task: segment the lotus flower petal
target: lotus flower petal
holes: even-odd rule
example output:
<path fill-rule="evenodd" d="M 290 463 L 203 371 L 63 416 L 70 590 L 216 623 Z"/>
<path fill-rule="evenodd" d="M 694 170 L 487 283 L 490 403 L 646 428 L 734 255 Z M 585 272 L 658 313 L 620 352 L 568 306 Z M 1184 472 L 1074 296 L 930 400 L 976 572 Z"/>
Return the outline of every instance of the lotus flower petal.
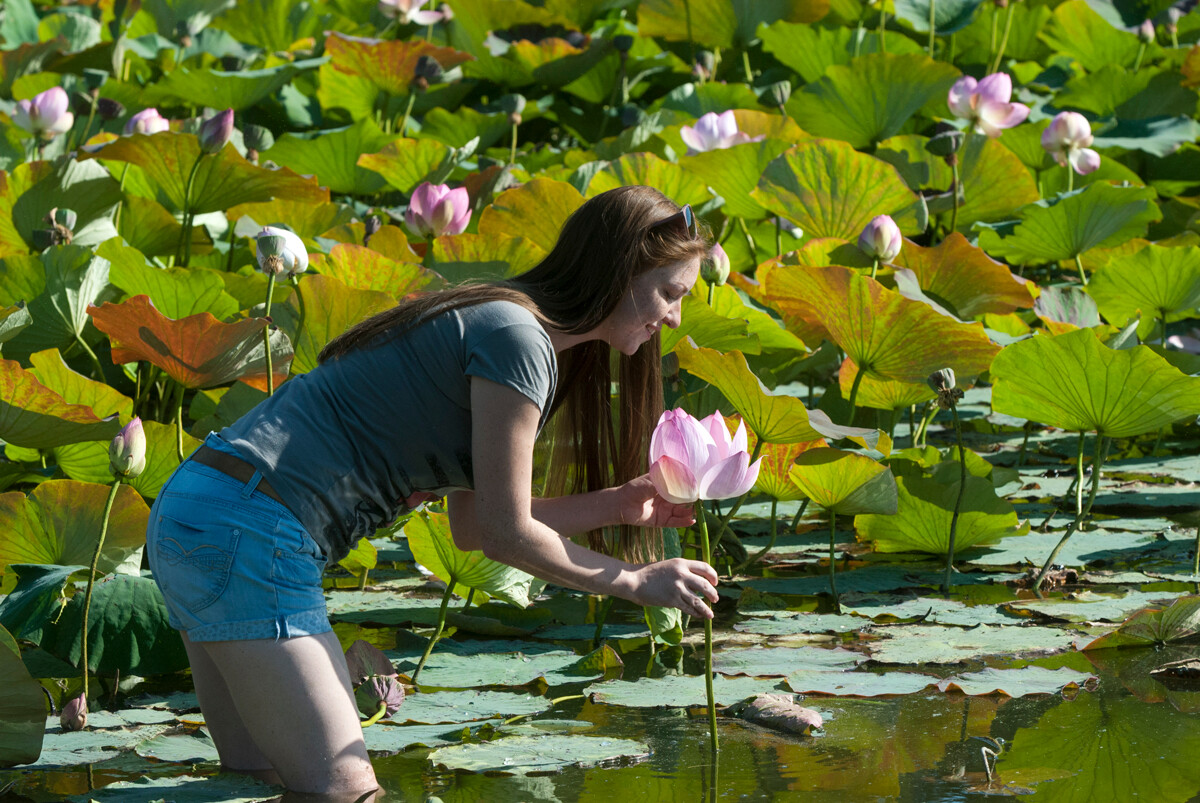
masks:
<path fill-rule="evenodd" d="M 701 499 L 722 499 L 740 496 L 748 492 L 753 486 L 758 476 L 761 458 L 752 465 L 749 464 L 749 455 L 744 452 L 738 452 L 709 468 L 700 480 L 699 494 Z"/>
<path fill-rule="evenodd" d="M 699 422 L 712 438 L 715 449 L 714 453 L 717 460 L 725 460 L 732 452 L 732 440 L 722 415 L 719 410 Z"/>
<path fill-rule="evenodd" d="M 660 496 L 670 502 L 678 504 L 686 504 L 696 501 L 699 497 L 699 488 L 696 478 L 686 464 L 664 455 L 652 463 L 648 474 L 652 483 Z"/>
<path fill-rule="evenodd" d="M 981 101 L 978 107 L 977 127 L 983 133 L 990 137 L 999 137 L 1003 129 L 1010 128 L 1022 122 L 1028 117 L 1030 110 L 1028 106 L 1018 103 L 1013 103 Z"/>
<path fill-rule="evenodd" d="M 716 448 L 711 433 L 697 420 L 681 409 L 666 410 L 660 418 L 651 439 L 650 462 L 653 463 L 663 456 L 668 456 L 682 463 L 693 470 L 708 463 L 710 452 Z"/>
<path fill-rule="evenodd" d="M 950 89 L 948 95 L 948 105 L 951 111 L 956 117 L 969 118 L 973 116 L 974 110 L 971 100 L 972 96 L 976 89 L 977 83 L 972 76 L 962 76 Z"/>
<path fill-rule="evenodd" d="M 981 79 L 976 86 L 974 92 L 979 98 L 978 103 L 1010 103 L 1012 94 L 1012 84 L 1011 77 L 1006 73 L 1001 72 L 990 74 Z"/>
<path fill-rule="evenodd" d="M 1080 175 L 1086 175 L 1096 170 L 1100 164 L 1100 155 L 1094 150 L 1088 148 L 1072 149 L 1067 156 L 1073 169 Z"/>

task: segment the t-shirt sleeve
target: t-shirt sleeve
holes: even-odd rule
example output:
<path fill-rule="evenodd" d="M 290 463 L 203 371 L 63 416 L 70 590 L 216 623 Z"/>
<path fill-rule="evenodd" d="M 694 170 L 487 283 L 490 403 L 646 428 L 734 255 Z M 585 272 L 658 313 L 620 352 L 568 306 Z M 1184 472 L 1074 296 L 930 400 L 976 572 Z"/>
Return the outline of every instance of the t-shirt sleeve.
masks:
<path fill-rule="evenodd" d="M 556 358 L 549 338 L 540 326 L 524 323 L 512 323 L 491 331 L 479 339 L 470 350 L 465 370 L 466 375 L 481 377 L 516 390 L 532 400 L 544 412 L 549 406 L 555 390 L 557 369 Z"/>

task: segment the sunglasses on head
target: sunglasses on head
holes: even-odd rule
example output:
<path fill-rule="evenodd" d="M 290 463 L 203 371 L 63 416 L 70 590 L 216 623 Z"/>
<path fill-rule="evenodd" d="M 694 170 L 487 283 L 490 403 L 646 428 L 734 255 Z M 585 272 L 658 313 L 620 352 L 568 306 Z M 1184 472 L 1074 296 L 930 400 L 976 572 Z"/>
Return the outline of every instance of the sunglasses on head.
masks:
<path fill-rule="evenodd" d="M 694 238 L 698 236 L 696 219 L 690 204 L 685 204 L 677 213 L 658 221 L 651 225 L 651 230 L 666 226 L 676 227 L 680 233 L 686 233 L 689 237 Z"/>

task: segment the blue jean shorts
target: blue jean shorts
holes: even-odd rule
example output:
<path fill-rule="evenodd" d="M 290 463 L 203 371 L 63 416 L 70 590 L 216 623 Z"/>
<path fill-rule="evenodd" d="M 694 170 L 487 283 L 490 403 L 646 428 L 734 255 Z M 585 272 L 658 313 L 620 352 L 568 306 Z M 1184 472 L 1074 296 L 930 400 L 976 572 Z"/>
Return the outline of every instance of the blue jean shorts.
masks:
<path fill-rule="evenodd" d="M 288 507 L 254 489 L 260 475 L 256 473 L 250 482 L 242 482 L 210 467 L 186 459 L 162 488 L 151 510 L 146 549 L 149 565 L 165 600 L 171 626 L 186 633 L 191 641 L 274 639 L 322 633 L 330 630 L 321 581 L 327 558 Z M 235 450 L 211 434 L 206 445 L 236 455 Z"/>

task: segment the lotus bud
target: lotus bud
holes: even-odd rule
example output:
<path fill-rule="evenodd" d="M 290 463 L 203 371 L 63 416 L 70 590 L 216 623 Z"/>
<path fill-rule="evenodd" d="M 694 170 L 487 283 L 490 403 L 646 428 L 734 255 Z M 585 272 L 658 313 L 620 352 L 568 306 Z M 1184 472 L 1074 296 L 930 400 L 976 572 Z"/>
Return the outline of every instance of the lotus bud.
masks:
<path fill-rule="evenodd" d="M 775 107 L 783 107 L 788 101 L 792 92 L 792 86 L 789 80 L 783 80 L 767 85 L 759 99 Z"/>
<path fill-rule="evenodd" d="M 231 138 L 234 126 L 234 111 L 230 108 L 206 120 L 201 124 L 198 134 L 201 151 L 208 154 L 215 154 L 224 148 Z"/>
<path fill-rule="evenodd" d="M 86 727 L 88 709 L 85 695 L 81 694 L 63 705 L 59 720 L 62 731 L 79 731 Z"/>
<path fill-rule="evenodd" d="M 1137 34 L 1140 41 L 1146 44 L 1154 43 L 1156 36 L 1155 27 L 1152 20 L 1147 19 L 1137 28 Z"/>
<path fill-rule="evenodd" d="M 123 480 L 132 480 L 141 474 L 146 466 L 146 440 L 141 419 L 135 416 L 110 442 L 109 452 L 111 473 L 117 478 Z"/>
<path fill-rule="evenodd" d="M 368 215 L 364 222 L 364 229 L 363 246 L 367 247 L 372 236 L 380 230 L 383 226 L 382 219 L 377 215 Z"/>
<path fill-rule="evenodd" d="M 14 124 L 42 139 L 49 140 L 60 134 L 70 130 L 74 123 L 74 115 L 70 110 L 70 100 L 66 92 L 60 87 L 52 87 L 34 96 L 33 100 L 22 100 L 17 103 L 12 115 L 12 120 Z"/>
<path fill-rule="evenodd" d="M 1087 118 L 1076 112 L 1067 111 L 1058 113 L 1041 135 L 1041 145 L 1062 167 L 1068 165 L 1078 173 L 1084 175 L 1092 172 L 1100 166 L 1100 155 L 1088 147 L 1092 144 L 1093 138 Z"/>
<path fill-rule="evenodd" d="M 125 112 L 124 106 L 119 102 L 113 99 L 103 97 L 98 99 L 97 104 L 97 113 L 103 121 L 110 121 L 121 117 Z"/>
<path fill-rule="evenodd" d="M 308 267 L 308 253 L 301 238 L 289 230 L 279 227 L 267 226 L 262 229 L 256 237 L 257 260 L 261 270 L 267 275 L 278 277 L 285 274 L 289 277 L 304 273 Z"/>
<path fill-rule="evenodd" d="M 934 372 L 927 378 L 928 385 L 937 393 L 937 403 L 940 408 L 945 410 L 955 406 L 958 400 L 962 399 L 964 394 L 962 390 L 956 388 L 955 372 L 950 368 L 945 368 Z"/>
<path fill-rule="evenodd" d="M 169 121 L 159 113 L 155 107 L 149 107 L 133 115 L 127 122 L 124 129 L 125 135 L 142 134 L 148 135 L 169 129 Z"/>
<path fill-rule="evenodd" d="M 720 243 L 715 243 L 704 261 L 702 266 L 701 275 L 704 281 L 710 284 L 721 286 L 726 283 L 731 270 L 730 259 Z"/>
<path fill-rule="evenodd" d="M 394 667 L 384 653 L 376 647 L 365 640 L 358 639 L 346 651 L 347 666 L 352 683 L 357 685 L 374 676 L 385 677 L 395 677 L 397 674 Z"/>
<path fill-rule="evenodd" d="M 386 716 L 389 717 L 399 710 L 404 700 L 405 694 L 403 687 L 394 676 L 380 676 L 376 675 L 368 678 L 357 688 L 355 695 L 359 710 L 364 716 L 371 716 L 377 713 L 382 702 L 386 707 Z"/>
<path fill-rule="evenodd" d="M 696 53 L 695 62 L 693 66 L 693 73 L 703 80 L 706 80 L 712 77 L 716 68 L 716 60 L 713 52 L 705 50 L 701 50 Z"/>
<path fill-rule="evenodd" d="M 891 262 L 901 251 L 903 239 L 900 230 L 891 217 L 887 215 L 878 215 L 863 230 L 858 240 L 858 246 L 866 255 L 883 263 Z"/>
<path fill-rule="evenodd" d="M 612 42 L 613 46 L 620 54 L 625 55 L 630 51 L 634 43 L 634 39 L 631 35 L 621 34 L 613 37 Z"/>

